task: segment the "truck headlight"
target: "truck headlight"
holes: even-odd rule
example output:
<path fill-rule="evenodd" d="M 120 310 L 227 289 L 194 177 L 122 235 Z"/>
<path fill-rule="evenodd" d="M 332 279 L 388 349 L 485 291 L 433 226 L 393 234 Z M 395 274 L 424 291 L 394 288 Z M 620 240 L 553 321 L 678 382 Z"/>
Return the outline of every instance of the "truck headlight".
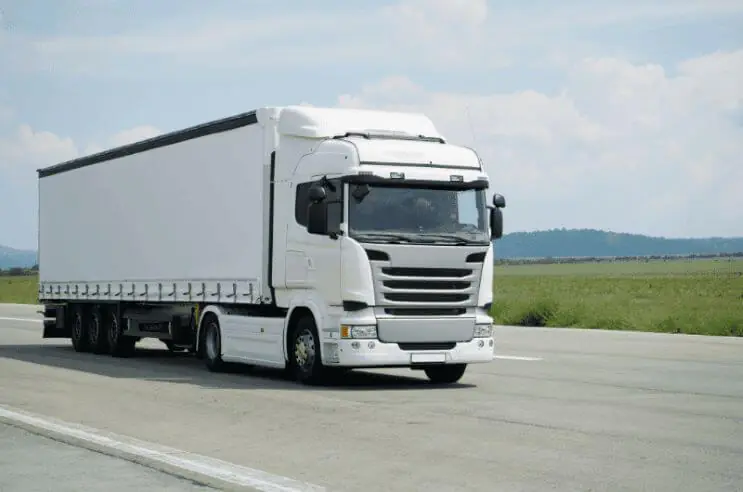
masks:
<path fill-rule="evenodd" d="M 484 338 L 492 336 L 493 330 L 492 323 L 488 323 L 486 324 L 476 324 L 474 331 L 474 338 Z"/>
<path fill-rule="evenodd" d="M 376 325 L 341 325 L 341 338 L 348 339 L 377 339 L 377 329 Z"/>

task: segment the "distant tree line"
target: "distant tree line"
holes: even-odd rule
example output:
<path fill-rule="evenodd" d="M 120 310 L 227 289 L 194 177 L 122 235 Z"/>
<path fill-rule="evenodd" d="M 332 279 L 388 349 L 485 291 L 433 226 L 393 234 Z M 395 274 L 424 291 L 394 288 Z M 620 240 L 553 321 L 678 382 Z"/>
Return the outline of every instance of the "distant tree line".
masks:
<path fill-rule="evenodd" d="M 37 264 L 29 268 L 18 267 L 14 267 L 6 269 L 0 269 L 0 277 L 9 276 L 21 276 L 36 275 L 38 272 L 38 264 Z"/>
<path fill-rule="evenodd" d="M 591 258 L 587 262 L 598 257 L 602 258 L 663 257 L 667 255 L 685 256 L 693 254 L 702 255 L 723 253 L 730 254 L 743 251 L 743 238 L 671 238 L 653 237 L 636 234 L 617 233 L 590 229 L 554 229 L 543 231 L 510 233 L 494 243 L 496 258 L 518 260 L 524 258 Z"/>
<path fill-rule="evenodd" d="M 743 252 L 735 252 L 731 253 L 720 253 L 677 255 L 655 255 L 633 256 L 609 256 L 561 257 L 523 258 L 503 258 L 494 260 L 496 265 L 542 264 L 559 264 L 563 263 L 567 264 L 582 263 L 609 263 L 618 262 L 641 261 L 645 262 L 662 260 L 662 261 L 703 259 L 726 258 L 743 258 Z"/>

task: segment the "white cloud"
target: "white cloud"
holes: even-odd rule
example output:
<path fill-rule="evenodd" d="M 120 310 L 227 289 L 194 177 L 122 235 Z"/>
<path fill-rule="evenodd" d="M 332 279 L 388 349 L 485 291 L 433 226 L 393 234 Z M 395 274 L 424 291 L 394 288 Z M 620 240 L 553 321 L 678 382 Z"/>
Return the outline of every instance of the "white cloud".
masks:
<path fill-rule="evenodd" d="M 36 166 L 44 166 L 59 161 L 69 159 L 78 156 L 78 151 L 74 142 L 69 138 L 61 137 L 53 133 L 45 131 L 35 131 L 28 125 L 24 124 L 19 126 L 15 132 L 5 137 L 0 137 L 0 168 L 6 176 L 24 177 L 35 170 Z"/>
<path fill-rule="evenodd" d="M 681 63 L 672 77 L 658 65 L 637 65 L 611 58 L 584 60 L 572 66 L 566 85 L 559 93 L 549 95 L 531 91 L 496 94 L 460 94 L 429 91 L 404 77 L 393 77 L 363 88 L 359 94 L 340 96 L 338 105 L 424 111 L 454 141 L 476 146 L 486 162 L 498 191 L 509 197 L 509 230 L 557 227 L 593 227 L 674 236 L 724 234 L 742 234 L 743 211 L 740 207 L 740 185 L 743 181 L 743 126 L 730 117 L 730 112 L 743 110 L 743 51 L 732 53 L 717 53 Z"/>

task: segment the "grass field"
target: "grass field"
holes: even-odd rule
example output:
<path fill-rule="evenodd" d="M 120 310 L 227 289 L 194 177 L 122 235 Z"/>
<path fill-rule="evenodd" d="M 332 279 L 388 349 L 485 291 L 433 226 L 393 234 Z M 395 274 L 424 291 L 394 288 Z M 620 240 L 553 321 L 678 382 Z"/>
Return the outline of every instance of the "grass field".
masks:
<path fill-rule="evenodd" d="M 499 265 L 495 267 L 493 314 L 497 323 L 513 325 L 593 328 L 732 336 L 743 336 L 743 259 L 640 261 L 634 262 L 527 265 Z M 37 276 L 0 277 L 0 303 L 36 303 Z"/>
<path fill-rule="evenodd" d="M 743 260 L 739 259 L 640 261 L 634 262 L 532 265 L 499 265 L 495 267 L 494 299 L 493 314 L 499 324 L 535 326 L 576 327 L 732 336 L 743 336 Z"/>
<path fill-rule="evenodd" d="M 24 276 L 0 276 L 0 303 L 34 304 L 37 302 L 38 278 L 36 275 L 26 275 Z"/>

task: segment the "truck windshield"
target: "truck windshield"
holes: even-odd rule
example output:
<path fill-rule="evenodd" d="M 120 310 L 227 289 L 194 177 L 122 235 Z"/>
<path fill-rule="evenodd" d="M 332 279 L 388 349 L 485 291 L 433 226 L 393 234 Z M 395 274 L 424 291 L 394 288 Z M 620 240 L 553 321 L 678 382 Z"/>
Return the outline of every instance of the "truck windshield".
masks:
<path fill-rule="evenodd" d="M 360 241 L 465 244 L 487 244 L 489 240 L 487 225 L 487 212 L 485 191 L 480 189 L 474 190 L 432 189 L 428 188 L 357 184 L 350 184 L 349 221 L 350 235 Z"/>

